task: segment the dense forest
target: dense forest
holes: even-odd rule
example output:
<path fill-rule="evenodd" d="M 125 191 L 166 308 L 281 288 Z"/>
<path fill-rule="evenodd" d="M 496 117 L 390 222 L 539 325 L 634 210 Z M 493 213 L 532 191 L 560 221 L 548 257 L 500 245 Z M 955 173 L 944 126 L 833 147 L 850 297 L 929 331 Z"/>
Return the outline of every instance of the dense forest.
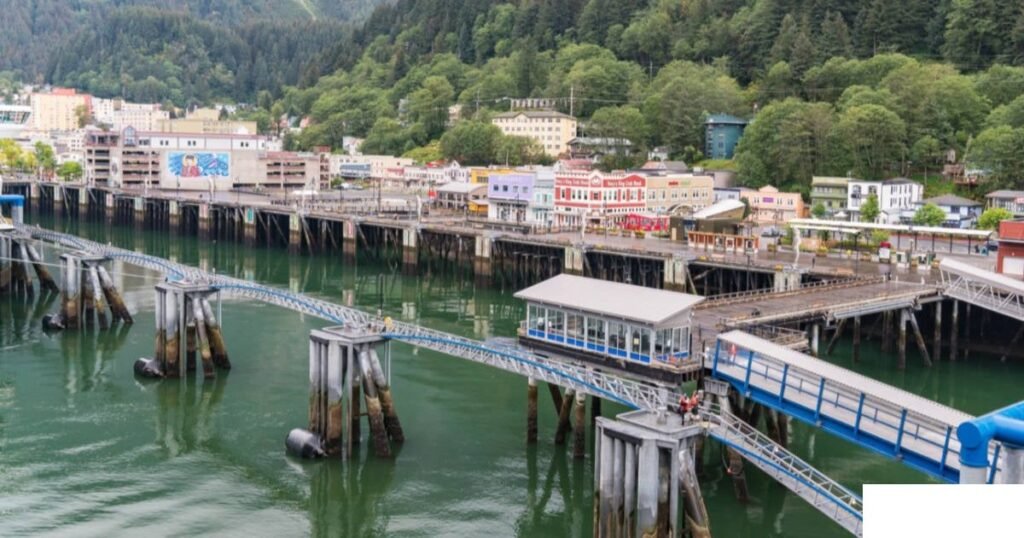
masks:
<path fill-rule="evenodd" d="M 15 71 L 26 81 L 72 85 L 104 96 L 149 97 L 156 93 L 179 104 L 216 98 L 251 99 L 254 87 L 277 89 L 282 82 L 297 83 L 309 58 L 342 39 L 342 23 L 365 19 L 380 0 L 0 0 L 3 24 L 0 33 L 0 71 Z M 201 79 L 209 77 L 208 89 Z"/>
<path fill-rule="evenodd" d="M 1024 3 L 993 0 L 543 0 L 500 2 L 486 0 L 403 0 L 377 8 L 364 25 L 326 51 L 318 64 L 333 70 L 315 83 L 287 88 L 273 111 L 311 117 L 314 125 L 290 141 L 293 146 L 340 145 L 343 135 L 366 137 L 365 152 L 457 155 L 459 148 L 444 143 L 448 105 L 460 103 L 466 123 L 486 122 L 489 113 L 508 109 L 510 96 L 558 98 L 563 110 L 581 116 L 584 135 L 628 137 L 643 149 L 667 144 L 674 156 L 693 162 L 702 160 L 702 122 L 708 113 L 726 112 L 753 119 L 733 164 L 752 187 L 768 183 L 807 192 L 812 174 L 831 174 L 878 178 L 936 172 L 950 148 L 972 165 L 988 169 L 994 184 L 1017 185 L 1024 144 Z"/>

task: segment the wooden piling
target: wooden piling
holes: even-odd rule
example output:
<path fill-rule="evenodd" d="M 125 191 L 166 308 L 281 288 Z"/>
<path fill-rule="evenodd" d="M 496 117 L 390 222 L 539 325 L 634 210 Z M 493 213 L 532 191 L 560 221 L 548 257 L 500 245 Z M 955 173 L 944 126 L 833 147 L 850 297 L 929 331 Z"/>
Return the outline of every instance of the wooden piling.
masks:
<path fill-rule="evenodd" d="M 231 365 L 219 320 L 215 316 L 211 305 L 208 299 L 204 297 L 200 301 L 204 318 L 206 323 L 206 329 L 213 357 L 213 362 L 215 366 L 224 369 L 230 369 Z"/>
<path fill-rule="evenodd" d="M 27 296 L 34 296 L 34 286 L 29 273 L 29 269 L 31 262 L 26 251 L 24 243 L 19 241 L 15 243 L 16 245 L 17 259 L 14 266 L 17 267 L 17 277 L 20 281 L 19 289 Z"/>
<path fill-rule="evenodd" d="M 563 398 L 559 388 L 556 384 L 548 383 L 547 384 L 549 391 L 555 410 L 557 411 L 561 409 L 563 402 Z"/>
<path fill-rule="evenodd" d="M 854 316 L 853 339 L 853 361 L 859 363 L 861 347 L 861 316 Z"/>
<path fill-rule="evenodd" d="M 186 349 L 185 356 L 187 372 L 194 372 L 196 368 L 196 356 L 197 348 L 196 325 L 195 321 L 186 321 Z M 182 306 L 187 309 L 186 313 L 186 317 L 191 317 L 190 309 L 188 305 L 189 300 L 185 299 L 186 303 Z"/>
<path fill-rule="evenodd" d="M 65 328 L 70 329 L 75 329 L 79 328 L 80 319 L 79 315 L 80 299 L 79 295 L 80 291 L 80 279 L 79 260 L 69 255 L 62 255 L 62 277 L 63 281 L 62 310 L 61 315 Z"/>
<path fill-rule="evenodd" d="M 197 341 L 199 352 L 203 367 L 204 378 L 210 379 L 214 377 L 214 371 L 213 358 L 209 341 L 206 329 L 206 323 L 200 297 L 192 297 L 190 301 L 192 305 L 192 313 L 194 320 L 194 327 L 193 332 Z"/>
<path fill-rule="evenodd" d="M 695 441 L 693 450 L 684 450 L 679 452 L 679 488 L 683 496 L 685 528 L 689 531 L 691 538 L 711 538 L 709 527 L 709 517 L 697 476 L 695 443 L 703 441 L 703 437 L 698 437 Z"/>
<path fill-rule="evenodd" d="M 0 293 L 5 293 L 9 291 L 11 286 L 12 252 L 11 238 L 5 235 L 0 235 Z"/>
<path fill-rule="evenodd" d="M 560 445 L 565 444 L 566 435 L 569 430 L 570 414 L 571 409 L 574 399 L 575 391 L 571 388 L 567 388 L 562 399 L 562 404 L 559 411 L 558 420 L 555 438 L 555 444 Z"/>
<path fill-rule="evenodd" d="M 343 439 L 344 422 L 343 403 L 343 379 L 344 369 L 342 356 L 344 352 L 343 347 L 336 345 L 328 345 L 327 350 L 326 365 L 324 369 L 325 377 L 321 385 L 321 392 L 326 399 L 326 413 L 324 431 L 324 446 L 326 454 L 334 456 L 340 455 L 344 446 Z"/>
<path fill-rule="evenodd" d="M 839 320 L 837 324 L 833 335 L 826 349 L 825 355 L 830 356 L 841 335 L 846 322 L 846 318 L 844 318 Z"/>
<path fill-rule="evenodd" d="M 906 366 L 906 349 L 907 327 L 907 313 L 906 309 L 901 309 L 899 312 L 899 319 L 898 356 L 898 370 L 904 370 Z"/>
<path fill-rule="evenodd" d="M 40 282 L 40 286 L 41 290 L 47 290 L 55 293 L 59 293 L 59 288 L 49 271 L 44 264 L 41 256 L 37 250 L 30 243 L 26 247 L 26 251 Z"/>
<path fill-rule="evenodd" d="M 969 357 L 970 346 L 972 339 L 972 331 L 973 327 L 972 320 L 972 304 L 968 301 L 965 306 L 965 312 L 964 333 L 963 331 L 964 341 L 963 357 L 966 361 Z"/>
<path fill-rule="evenodd" d="M 353 360 L 354 366 L 357 371 L 353 372 L 350 400 L 350 415 L 351 419 L 350 426 L 350 441 L 354 447 L 358 447 L 361 441 L 361 419 L 362 415 L 361 410 L 361 381 L 362 377 L 358 370 L 359 360 L 356 351 L 352 350 L 354 355 Z"/>
<path fill-rule="evenodd" d="M 165 331 L 166 333 L 163 371 L 166 377 L 177 378 L 181 376 L 180 367 L 180 350 L 179 307 L 177 303 L 177 294 L 170 290 L 164 291 L 165 313 Z"/>
<path fill-rule="evenodd" d="M 601 402 L 601 398 L 595 395 L 591 395 L 591 425 L 592 429 L 595 426 L 596 420 L 598 417 L 602 416 Z"/>
<path fill-rule="evenodd" d="M 919 327 L 915 314 L 911 311 L 907 309 L 907 316 L 914 333 L 917 346 L 925 365 L 929 367 L 932 366 L 932 362 L 922 334 Z"/>
<path fill-rule="evenodd" d="M 932 355 L 936 361 L 941 361 L 942 331 L 942 301 L 940 300 L 934 303 L 935 307 L 934 330 Z"/>
<path fill-rule="evenodd" d="M 114 285 L 113 281 L 107 271 L 102 265 L 98 265 L 97 268 L 103 292 L 110 307 L 112 315 L 124 323 L 129 324 L 133 324 L 133 319 L 126 306 L 120 294 Z"/>
<path fill-rule="evenodd" d="M 734 493 L 738 501 L 745 503 L 749 501 L 749 492 L 747 483 L 745 477 L 744 466 L 742 455 L 737 451 L 729 447 L 725 447 L 727 454 L 727 474 L 732 477 L 734 488 Z M 728 397 L 718 397 L 720 405 L 725 414 L 732 414 L 732 405 Z"/>
<path fill-rule="evenodd" d="M 389 383 L 387 378 L 384 374 L 383 369 L 376 350 L 371 347 L 369 351 L 370 367 L 381 405 L 384 418 L 384 423 L 389 439 L 397 443 L 404 443 L 404 432 L 397 413 Z"/>
<path fill-rule="evenodd" d="M 526 437 L 527 443 L 532 444 L 537 442 L 538 428 L 538 422 L 537 381 L 532 376 L 528 380 L 527 403 L 527 433 Z"/>
<path fill-rule="evenodd" d="M 365 347 L 359 350 L 359 359 L 362 376 L 363 396 L 375 454 L 379 457 L 390 457 L 391 453 L 381 405 L 372 372 L 368 351 Z"/>
<path fill-rule="evenodd" d="M 959 313 L 959 300 L 954 299 L 952 303 L 950 337 L 950 351 L 949 356 L 951 361 L 956 361 L 958 352 L 958 341 L 959 325 L 958 321 Z"/>
<path fill-rule="evenodd" d="M 575 419 L 576 427 L 574 431 L 573 456 L 576 459 L 583 459 L 586 451 L 586 405 L 586 394 L 582 392 L 578 392 L 575 396 Z"/>
<path fill-rule="evenodd" d="M 98 324 L 101 329 L 108 329 L 109 325 L 107 315 L 107 307 L 105 303 L 98 273 L 94 265 L 91 265 L 87 268 L 90 285 L 93 291 L 94 310 Z"/>

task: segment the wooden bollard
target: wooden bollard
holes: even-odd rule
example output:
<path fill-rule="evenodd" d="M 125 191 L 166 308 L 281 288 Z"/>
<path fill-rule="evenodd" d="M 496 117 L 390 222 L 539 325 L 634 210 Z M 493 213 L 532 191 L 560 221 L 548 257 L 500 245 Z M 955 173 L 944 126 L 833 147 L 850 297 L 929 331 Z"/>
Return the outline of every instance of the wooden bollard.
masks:
<path fill-rule="evenodd" d="M 26 251 L 40 282 L 40 288 L 56 293 L 60 291 L 55 281 L 49 271 L 43 263 L 43 259 L 37 250 L 31 245 L 26 245 Z"/>
<path fill-rule="evenodd" d="M 381 405 L 373 378 L 368 349 L 363 348 L 359 352 L 359 359 L 362 375 L 364 398 L 370 431 L 373 441 L 374 451 L 378 457 L 390 457 L 391 453 L 384 421 Z"/>
<path fill-rule="evenodd" d="M 225 369 L 230 369 L 231 365 L 224 340 L 219 320 L 214 315 L 212 308 L 207 298 L 202 298 L 201 304 L 210 345 L 213 355 L 213 362 L 217 367 Z"/>
<path fill-rule="evenodd" d="M 586 450 L 586 395 L 582 392 L 578 392 L 575 396 L 575 421 L 576 427 L 574 431 L 573 456 L 576 460 L 584 458 Z"/>
<path fill-rule="evenodd" d="M 537 403 L 538 393 L 537 382 L 532 376 L 528 380 L 527 407 L 527 443 L 536 443 L 538 432 L 538 401 Z"/>
<path fill-rule="evenodd" d="M 116 288 L 109 274 L 103 266 L 99 265 L 97 268 L 99 275 L 103 292 L 110 307 L 113 315 L 126 324 L 133 324 L 133 319 L 126 306 L 120 294 Z"/>
<path fill-rule="evenodd" d="M 87 270 L 88 272 L 88 277 L 93 293 L 94 308 L 98 324 L 101 329 L 107 329 L 109 326 L 107 315 L 107 308 L 104 299 L 104 295 L 100 284 L 100 280 L 95 265 L 90 265 Z"/>
<path fill-rule="evenodd" d="M 384 374 L 378 355 L 372 347 L 369 350 L 369 357 L 373 380 L 374 380 L 384 416 L 384 424 L 389 438 L 396 443 L 404 443 L 404 433 L 395 406 L 392 393 L 387 378 Z"/>
<path fill-rule="evenodd" d="M 206 330 L 206 324 L 203 309 L 201 305 L 201 298 L 193 297 L 191 299 L 194 322 L 194 334 L 198 344 L 199 352 L 203 367 L 204 378 L 214 378 L 214 368 L 211 350 Z M 194 360 L 194 354 L 190 356 L 190 360 Z"/>
<path fill-rule="evenodd" d="M 562 405 L 559 411 L 558 420 L 555 438 L 555 443 L 559 445 L 565 444 L 566 436 L 570 428 L 570 413 L 574 400 L 575 390 L 568 387 L 563 394 Z"/>

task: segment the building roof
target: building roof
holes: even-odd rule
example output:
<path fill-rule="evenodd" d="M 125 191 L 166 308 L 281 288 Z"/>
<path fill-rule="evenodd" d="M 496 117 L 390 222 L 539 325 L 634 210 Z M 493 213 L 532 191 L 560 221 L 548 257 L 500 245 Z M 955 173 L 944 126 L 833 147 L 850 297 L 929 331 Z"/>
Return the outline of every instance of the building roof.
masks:
<path fill-rule="evenodd" d="M 929 203 L 941 206 L 980 206 L 984 205 L 980 202 L 950 194 L 943 195 L 923 200 L 922 203 L 929 204 Z"/>
<path fill-rule="evenodd" d="M 555 118 L 575 120 L 575 117 L 556 111 L 514 111 L 496 114 L 492 116 L 492 119 L 505 118 L 513 118 L 522 115 L 531 118 Z"/>
<path fill-rule="evenodd" d="M 568 143 L 570 145 L 596 146 L 600 147 L 617 146 L 632 146 L 632 142 L 630 140 L 623 138 L 582 137 L 576 137 L 571 139 Z"/>
<path fill-rule="evenodd" d="M 885 185 L 914 184 L 919 185 L 921 184 L 908 178 L 894 178 L 882 181 L 881 184 Z"/>
<path fill-rule="evenodd" d="M 851 181 L 855 181 L 855 179 L 847 177 L 816 176 L 812 176 L 812 185 L 817 184 L 837 184 L 846 185 Z"/>
<path fill-rule="evenodd" d="M 668 291 L 565 274 L 561 274 L 518 292 L 513 296 L 526 301 L 592 313 L 606 317 L 623 319 L 657 327 L 671 321 L 681 321 L 681 317 L 687 315 L 692 307 L 705 299 L 700 296 Z"/>
<path fill-rule="evenodd" d="M 700 210 L 692 214 L 692 218 L 698 220 L 711 219 L 720 217 L 724 214 L 738 210 L 742 210 L 746 205 L 740 200 L 736 199 L 726 199 L 715 203 Z"/>
<path fill-rule="evenodd" d="M 449 182 L 437 188 L 438 192 L 444 193 L 461 194 L 468 194 L 478 190 L 486 190 L 488 184 L 482 183 L 472 183 L 457 181 L 453 182 Z"/>
<path fill-rule="evenodd" d="M 749 121 L 738 117 L 727 114 L 712 114 L 707 117 L 704 124 L 724 124 L 743 125 L 747 125 Z"/>
<path fill-rule="evenodd" d="M 986 195 L 986 198 L 1020 198 L 1024 197 L 1024 191 L 1008 190 L 998 190 L 990 193 Z"/>

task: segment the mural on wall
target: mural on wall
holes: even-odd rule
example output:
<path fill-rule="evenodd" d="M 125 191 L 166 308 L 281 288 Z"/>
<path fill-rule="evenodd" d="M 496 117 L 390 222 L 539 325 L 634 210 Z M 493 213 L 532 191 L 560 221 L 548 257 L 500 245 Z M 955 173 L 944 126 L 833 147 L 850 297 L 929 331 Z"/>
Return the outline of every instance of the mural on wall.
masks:
<path fill-rule="evenodd" d="M 183 178 L 218 177 L 229 177 L 230 159 L 228 153 L 193 152 L 175 152 L 168 155 L 168 168 L 171 175 Z"/>

